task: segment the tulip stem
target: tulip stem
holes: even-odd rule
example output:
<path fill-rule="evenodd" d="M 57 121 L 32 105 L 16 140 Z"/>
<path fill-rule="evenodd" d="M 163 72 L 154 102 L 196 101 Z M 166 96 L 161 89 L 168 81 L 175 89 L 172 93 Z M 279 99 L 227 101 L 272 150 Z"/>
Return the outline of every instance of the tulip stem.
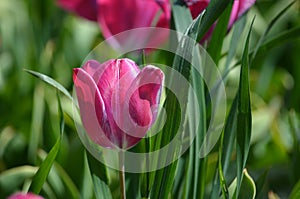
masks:
<path fill-rule="evenodd" d="M 124 160 L 124 153 L 125 152 L 121 151 L 119 153 L 119 172 L 120 188 L 120 198 L 122 199 L 126 199 L 126 192 L 125 181 L 125 177 Z"/>

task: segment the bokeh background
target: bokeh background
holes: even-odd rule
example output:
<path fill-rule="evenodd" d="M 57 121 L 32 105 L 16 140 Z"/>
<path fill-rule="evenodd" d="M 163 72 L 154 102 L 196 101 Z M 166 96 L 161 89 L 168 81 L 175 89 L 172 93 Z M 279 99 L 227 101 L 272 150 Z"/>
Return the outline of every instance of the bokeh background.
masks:
<path fill-rule="evenodd" d="M 35 70 L 50 76 L 64 86 L 71 92 L 73 87 L 72 76 L 72 68 L 80 67 L 85 57 L 103 38 L 98 24 L 67 13 L 57 6 L 54 0 L 0 0 L 0 198 L 4 198 L 15 191 L 25 189 L 30 185 L 30 179 L 36 171 L 37 166 L 55 143 L 59 135 L 59 120 L 56 90 L 25 72 L 24 69 Z M 250 153 L 247 165 L 247 169 L 257 183 L 262 182 L 257 198 L 276 197 L 287 198 L 293 188 L 300 178 L 300 124 L 299 120 L 300 104 L 300 37 L 300 36 L 278 42 L 275 47 L 264 49 L 255 59 L 250 69 L 252 108 L 252 115 L 253 121 Z M 55 168 L 51 171 L 48 181 L 41 193 L 50 198 L 72 198 L 72 190 L 79 193 L 84 198 L 93 198 L 93 190 L 89 187 L 83 147 L 77 135 L 71 115 L 73 105 L 62 95 L 62 102 L 65 113 L 65 131 Z M 248 25 L 251 20 L 252 16 L 256 15 L 251 41 L 252 48 L 272 19 L 289 2 L 285 0 L 258 0 L 248 14 Z M 300 26 L 299 0 L 279 20 L 269 34 L 269 38 L 287 30 Z M 231 102 L 238 86 L 239 68 L 230 71 L 227 87 L 228 102 Z M 208 164 L 216 164 L 216 151 L 209 155 Z M 112 176 L 111 190 L 117 189 L 118 180 L 116 176 Z M 232 30 L 225 38 L 224 55 L 231 38 Z M 241 57 L 244 42 L 240 42 L 240 48 L 236 54 L 236 61 Z M 209 168 L 215 168 L 208 166 L 207 175 L 209 179 L 210 173 Z M 265 180 L 259 181 L 261 176 L 266 176 Z M 245 30 L 241 39 L 247 34 Z"/>

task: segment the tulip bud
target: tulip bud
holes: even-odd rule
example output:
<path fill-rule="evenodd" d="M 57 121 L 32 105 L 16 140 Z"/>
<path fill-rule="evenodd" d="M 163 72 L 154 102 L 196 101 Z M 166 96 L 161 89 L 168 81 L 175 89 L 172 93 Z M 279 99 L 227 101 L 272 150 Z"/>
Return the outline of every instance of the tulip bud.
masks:
<path fill-rule="evenodd" d="M 36 195 L 32 193 L 16 193 L 12 195 L 7 198 L 8 199 L 44 199 L 43 197 Z"/>
<path fill-rule="evenodd" d="M 119 148 L 126 149 L 132 147 L 142 139 L 156 119 L 164 75 L 160 69 L 150 65 L 146 66 L 141 70 L 138 67 L 132 60 L 126 59 L 110 60 L 101 64 L 94 60 L 87 61 L 82 68 L 75 68 L 73 77 L 82 123 L 90 139 L 95 143 L 103 147 L 110 148 Z"/>

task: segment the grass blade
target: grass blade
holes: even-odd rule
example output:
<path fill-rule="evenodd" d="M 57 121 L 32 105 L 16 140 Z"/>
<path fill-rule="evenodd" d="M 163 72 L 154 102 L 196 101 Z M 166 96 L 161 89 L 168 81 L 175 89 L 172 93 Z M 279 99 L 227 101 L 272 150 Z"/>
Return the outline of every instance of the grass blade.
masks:
<path fill-rule="evenodd" d="M 233 0 L 221 0 L 223 1 L 217 0 L 211 0 L 207 8 L 205 13 L 204 13 L 202 22 L 200 27 L 199 28 L 197 37 L 197 41 L 200 41 L 211 26 L 226 9 L 229 5 L 233 3 Z"/>
<path fill-rule="evenodd" d="M 238 195 L 242 180 L 242 176 L 246 163 L 250 146 L 251 130 L 252 117 L 251 114 L 250 92 L 249 77 L 249 57 L 248 53 L 249 49 L 249 44 L 252 27 L 254 22 L 253 18 L 248 34 L 246 41 L 242 58 L 241 70 L 240 75 L 240 82 L 238 92 L 238 104 L 237 123 L 237 127 L 236 136 L 237 142 L 236 146 L 237 150 L 237 195 Z"/>
<path fill-rule="evenodd" d="M 228 28 L 228 24 L 231 12 L 232 6 L 232 4 L 229 4 L 229 6 L 227 6 L 225 10 L 220 17 L 216 26 L 214 30 L 207 50 L 211 57 L 214 61 L 217 66 L 221 56 L 221 52 L 225 35 L 226 35 Z"/>
<path fill-rule="evenodd" d="M 263 34 L 260 38 L 252 55 L 252 60 L 254 59 L 258 51 L 266 37 L 272 28 L 275 24 L 286 12 L 296 1 L 294 1 L 289 4 L 273 18 L 269 24 L 267 28 Z"/>
<path fill-rule="evenodd" d="M 64 129 L 64 118 L 61 105 L 60 99 L 57 93 L 58 104 L 60 119 L 60 135 L 55 144 L 52 148 L 49 153 L 45 159 L 41 164 L 40 167 L 37 172 L 34 176 L 31 184 L 29 190 L 30 191 L 34 193 L 39 194 L 42 188 L 44 183 L 46 180 L 58 153 L 58 152 L 60 148 L 62 136 Z"/>
<path fill-rule="evenodd" d="M 232 35 L 230 43 L 230 45 L 226 61 L 225 68 L 225 70 L 226 72 L 229 68 L 231 62 L 235 55 L 236 51 L 237 48 L 240 40 L 240 38 L 244 30 L 246 22 L 247 21 L 245 15 L 241 18 L 240 18 L 238 22 L 234 25 L 234 29 Z"/>
<path fill-rule="evenodd" d="M 289 199 L 296 199 L 300 198 L 300 179 L 294 187 L 289 197 Z"/>
<path fill-rule="evenodd" d="M 180 72 L 182 76 L 188 80 L 190 80 L 191 68 L 191 64 L 186 60 L 191 60 L 192 53 L 190 52 L 194 49 L 196 42 L 189 38 L 196 39 L 198 34 L 202 15 L 200 15 L 196 20 L 195 19 L 185 32 L 186 38 L 183 37 L 177 50 L 180 51 L 174 58 L 173 64 L 173 68 L 179 72 Z M 180 123 L 181 115 L 185 115 L 186 111 L 186 105 L 179 107 L 176 96 L 171 92 L 167 91 L 166 100 L 164 105 L 168 116 L 164 128 L 160 134 L 162 134 L 160 146 L 163 146 L 169 143 L 176 133 Z M 170 193 L 171 192 L 177 166 L 177 160 L 163 169 L 157 171 L 155 175 L 155 182 L 162 182 L 158 185 L 153 186 L 151 193 L 151 198 L 168 198 Z M 182 90 L 178 92 L 183 95 L 183 100 L 187 101 L 188 91 Z M 184 7 L 186 15 L 190 14 L 189 10 Z M 176 25 L 176 17 L 174 17 Z M 167 154 L 162 154 L 163 156 Z"/>
<path fill-rule="evenodd" d="M 73 99 L 69 92 L 59 83 L 50 77 L 38 72 L 26 69 L 23 70 L 30 74 L 40 79 L 46 83 L 52 86 L 63 93 L 65 95 L 72 101 L 73 101 Z"/>

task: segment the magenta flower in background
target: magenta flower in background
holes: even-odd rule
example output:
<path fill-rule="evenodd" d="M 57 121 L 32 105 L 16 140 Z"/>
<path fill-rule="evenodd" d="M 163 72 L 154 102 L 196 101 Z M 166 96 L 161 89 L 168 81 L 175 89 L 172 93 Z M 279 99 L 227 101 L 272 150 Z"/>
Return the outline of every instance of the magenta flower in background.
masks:
<path fill-rule="evenodd" d="M 98 0 L 99 11 L 98 16 L 98 21 L 105 37 L 105 38 L 109 38 L 110 36 L 115 35 L 124 31 L 133 29 L 137 28 L 148 27 L 152 27 L 169 28 L 169 22 L 171 17 L 169 0 L 145 0 L 122 0 L 124 1 L 116 0 Z M 145 42 L 145 40 L 149 38 L 144 37 L 144 35 L 135 35 L 133 32 L 129 37 L 121 41 L 116 41 L 112 44 L 113 46 L 124 45 L 130 45 L 136 42 Z M 151 37 L 149 43 L 155 43 L 151 45 L 160 44 L 167 40 L 168 34 L 164 34 L 162 35 L 156 35 Z"/>
<path fill-rule="evenodd" d="M 97 5 L 96 0 L 58 0 L 57 2 L 59 6 L 66 10 L 77 14 L 80 16 L 93 21 L 97 21 Z"/>
<path fill-rule="evenodd" d="M 90 0 L 58 0 L 58 4 L 63 8 L 69 11 L 74 12 L 81 16 L 91 20 L 98 21 L 99 24 L 105 38 L 107 38 L 127 30 L 145 27 L 152 27 L 169 28 L 171 13 L 171 6 L 169 0 Z M 168 36 L 168 31 L 162 31 L 160 35 L 156 35 L 146 34 L 148 35 L 135 34 L 132 32 L 125 38 L 118 38 L 114 40 L 109 40 L 110 44 L 116 48 L 126 48 L 126 46 L 131 47 L 134 43 L 139 42 L 149 44 L 152 46 L 157 46 L 167 40 Z M 228 29 L 230 29 L 236 20 L 242 16 L 255 2 L 255 0 L 234 0 L 233 6 L 229 22 Z M 210 0 L 184 0 L 189 8 L 191 12 L 192 17 L 195 18 L 208 6 Z M 204 37 L 202 41 L 207 40 L 212 34 L 214 27 L 214 25 Z"/>
<path fill-rule="evenodd" d="M 138 67 L 132 60 L 126 59 L 110 60 L 101 64 L 94 60 L 87 61 L 82 68 L 75 68 L 73 78 L 82 121 L 84 127 L 88 135 L 93 142 L 104 147 L 111 148 L 119 147 L 125 149 L 132 147 L 141 140 L 154 122 L 157 115 L 157 108 L 159 103 L 164 75 L 160 69 L 150 65 L 146 66 L 141 70 Z"/>
<path fill-rule="evenodd" d="M 7 198 L 8 199 L 44 199 L 43 197 L 36 195 L 32 193 L 16 193 L 12 195 Z"/>
<path fill-rule="evenodd" d="M 94 21 L 98 21 L 100 27 L 105 38 L 108 38 L 124 31 L 137 28 L 152 27 L 169 28 L 169 22 L 171 17 L 169 0 L 58 0 L 58 5 L 68 11 L 74 12 L 83 17 Z M 136 42 L 149 43 L 153 46 L 159 45 L 167 40 L 168 32 L 164 31 L 159 35 L 143 35 L 131 33 L 126 39 L 122 39 L 111 41 L 111 45 L 117 48 L 131 45 Z"/>

